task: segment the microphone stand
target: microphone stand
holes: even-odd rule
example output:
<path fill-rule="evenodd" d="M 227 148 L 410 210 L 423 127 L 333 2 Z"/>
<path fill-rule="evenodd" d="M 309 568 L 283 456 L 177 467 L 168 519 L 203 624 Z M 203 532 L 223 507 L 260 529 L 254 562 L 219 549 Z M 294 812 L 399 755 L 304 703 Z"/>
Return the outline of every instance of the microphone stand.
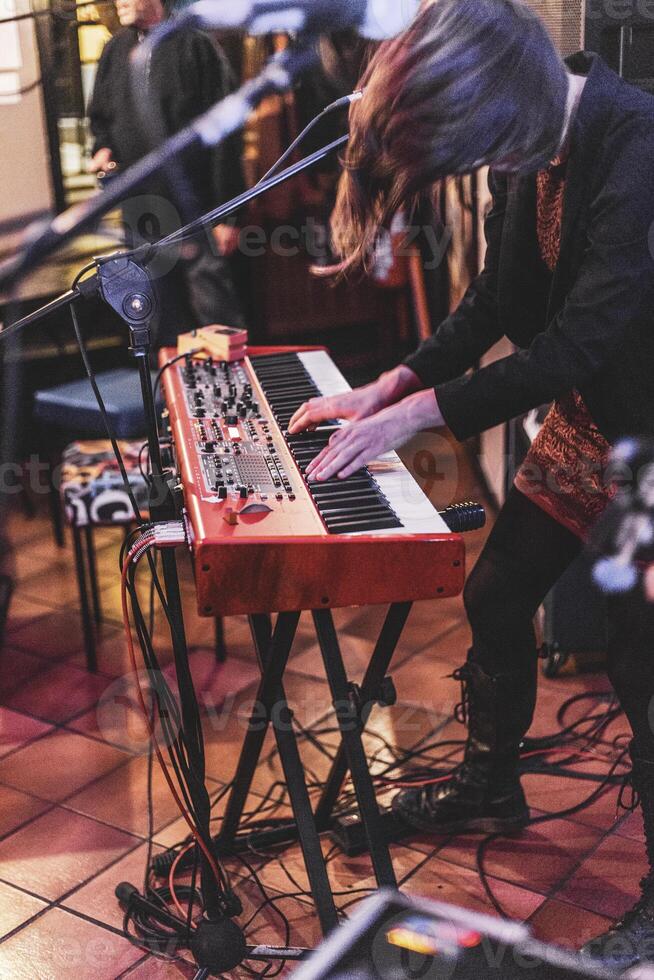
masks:
<path fill-rule="evenodd" d="M 350 137 L 346 134 L 333 141 L 294 164 L 254 186 L 228 202 L 199 217 L 182 228 L 156 243 L 143 245 L 136 249 L 117 252 L 98 257 L 95 261 L 98 266 L 119 259 L 130 259 L 138 265 L 146 265 L 153 256 L 163 251 L 178 248 L 181 242 L 200 235 L 206 228 L 213 227 L 240 210 L 249 203 L 301 173 L 310 169 L 345 145 Z M 0 340 L 7 339 L 14 333 L 40 320 L 57 311 L 67 307 L 80 298 L 89 298 L 98 292 L 100 287 L 98 271 L 59 296 L 31 313 L 10 324 L 0 331 Z"/>
<path fill-rule="evenodd" d="M 117 312 L 129 328 L 131 353 L 137 361 L 152 470 L 150 514 L 153 521 L 177 520 L 181 509 L 181 492 L 173 473 L 164 467 L 160 449 L 158 424 L 149 366 L 151 336 L 150 325 L 156 310 L 156 298 L 145 266 L 154 253 L 175 247 L 241 209 L 245 204 L 320 162 L 347 142 L 348 135 L 341 137 L 157 243 L 122 253 L 118 252 L 96 259 L 97 271 L 54 300 L 0 331 L 0 340 L 79 299 L 97 295 Z M 200 853 L 200 862 L 204 916 L 193 935 L 192 951 L 198 965 L 197 980 L 230 970 L 245 958 L 257 961 L 302 959 L 310 951 L 303 948 L 244 946 L 244 939 L 230 917 L 240 914 L 240 902 L 233 893 L 223 893 L 204 854 Z M 204 843 L 213 850 L 210 829 L 210 800 L 205 781 L 200 713 L 189 664 L 175 551 L 163 548 L 161 558 L 174 655 L 179 686 L 183 730 L 189 744 L 192 778 L 189 789 Z M 117 178 L 113 187 L 93 200 L 74 227 L 69 213 L 59 227 L 49 229 L 20 255 L 1 283 L 14 282 L 55 247 L 114 206 L 130 190 L 168 158 L 171 146 L 188 145 L 185 139 L 174 138 L 148 158 L 148 162 Z M 309 60 L 306 49 L 287 59 L 288 65 L 307 67 Z M 239 962 L 225 965 L 225 947 L 236 948 Z M 251 85 L 259 100 L 270 90 L 270 82 Z M 160 919 L 163 926 L 170 927 L 163 910 Z M 149 912 L 156 919 L 156 905 Z"/>

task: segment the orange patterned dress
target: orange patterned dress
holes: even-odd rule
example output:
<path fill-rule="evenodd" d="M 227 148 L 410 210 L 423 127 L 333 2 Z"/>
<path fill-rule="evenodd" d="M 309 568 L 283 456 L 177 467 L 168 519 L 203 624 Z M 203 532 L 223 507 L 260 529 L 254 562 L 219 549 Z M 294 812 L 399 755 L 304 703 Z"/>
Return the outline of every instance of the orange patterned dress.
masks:
<path fill-rule="evenodd" d="M 584 540 L 613 496 L 612 486 L 605 481 L 611 446 L 597 428 L 580 394 L 575 389 L 554 403 L 516 476 L 515 487 L 556 520 Z M 558 159 L 537 175 L 537 235 L 542 258 L 551 272 L 555 270 L 560 250 L 563 204 L 566 182 L 566 160 Z"/>

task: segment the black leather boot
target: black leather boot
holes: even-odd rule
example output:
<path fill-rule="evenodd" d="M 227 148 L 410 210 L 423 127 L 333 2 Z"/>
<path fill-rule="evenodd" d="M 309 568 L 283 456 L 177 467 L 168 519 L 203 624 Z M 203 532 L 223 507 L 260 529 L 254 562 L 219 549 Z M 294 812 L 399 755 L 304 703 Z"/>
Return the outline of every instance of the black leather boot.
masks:
<path fill-rule="evenodd" d="M 529 821 L 529 811 L 520 782 L 518 767 L 521 741 L 531 722 L 535 703 L 536 685 L 535 664 L 519 674 L 488 675 L 475 661 L 471 652 L 466 663 L 452 675 L 463 684 L 463 721 L 467 720 L 469 731 L 463 762 L 446 782 L 421 788 L 403 790 L 393 801 L 393 810 L 406 824 L 423 831 L 447 834 L 470 832 L 496 833 L 516 831 Z"/>
<path fill-rule="evenodd" d="M 621 972 L 646 961 L 654 961 L 654 762 L 640 757 L 635 739 L 631 744 L 632 771 L 631 780 L 635 796 L 633 809 L 639 802 L 642 810 L 648 860 L 650 871 L 641 881 L 641 897 L 631 909 L 607 932 L 587 943 L 582 950 L 582 955 L 601 961 L 607 966 Z"/>

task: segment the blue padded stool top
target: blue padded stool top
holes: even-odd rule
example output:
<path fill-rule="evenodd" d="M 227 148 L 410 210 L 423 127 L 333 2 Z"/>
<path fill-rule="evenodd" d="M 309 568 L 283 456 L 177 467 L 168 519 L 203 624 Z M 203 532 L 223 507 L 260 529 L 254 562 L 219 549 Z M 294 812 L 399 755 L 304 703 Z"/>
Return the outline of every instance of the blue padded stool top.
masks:
<path fill-rule="evenodd" d="M 44 423 L 84 437 L 106 437 L 106 430 L 88 377 L 60 385 L 53 388 L 36 392 L 34 414 L 36 419 Z M 142 436 L 147 431 L 142 403 L 139 376 L 136 368 L 117 368 L 95 376 L 117 439 L 130 439 Z M 158 408 L 163 404 L 161 395 L 158 400 Z M 152 372 L 153 384 L 157 372 Z"/>

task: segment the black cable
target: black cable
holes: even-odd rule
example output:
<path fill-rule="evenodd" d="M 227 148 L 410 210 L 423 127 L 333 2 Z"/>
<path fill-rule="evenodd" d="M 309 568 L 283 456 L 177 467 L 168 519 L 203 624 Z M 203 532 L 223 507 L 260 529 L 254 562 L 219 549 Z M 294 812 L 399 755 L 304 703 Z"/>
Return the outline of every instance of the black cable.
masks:
<path fill-rule="evenodd" d="M 150 484 L 152 481 L 151 475 L 144 470 L 143 463 L 143 452 L 149 448 L 149 444 L 146 440 L 141 446 L 139 450 L 138 457 L 138 465 L 139 471 L 143 479 L 146 484 Z"/>
<path fill-rule="evenodd" d="M 134 566 L 128 575 L 128 585 L 132 606 L 136 630 L 158 709 L 158 713 L 172 767 L 181 790 L 185 806 L 197 826 L 198 820 L 191 799 L 188 787 L 191 770 L 188 760 L 188 750 L 186 746 L 177 701 L 172 692 L 159 665 L 141 610 L 134 579 L 136 567 Z"/>
<path fill-rule="evenodd" d="M 572 816 L 591 805 L 617 781 L 616 770 L 624 762 L 626 747 L 622 749 L 605 776 L 575 772 L 565 767 L 580 757 L 574 748 L 581 745 L 615 750 L 620 740 L 620 735 L 610 743 L 600 737 L 609 722 L 621 713 L 611 699 L 606 710 L 598 712 L 595 704 L 607 696 L 593 693 L 573 696 L 562 705 L 557 715 L 561 731 L 545 738 L 551 747 L 569 748 L 569 752 L 555 764 L 544 759 L 525 759 L 523 769 L 537 772 L 543 775 L 557 774 L 576 779 L 597 781 L 599 785 L 581 802 L 564 810 L 534 818 L 527 826 Z M 367 732 L 367 736 L 378 741 L 379 745 L 369 756 L 373 765 L 383 760 L 382 776 L 390 782 L 393 774 L 412 760 L 420 759 L 441 765 L 451 762 L 451 755 L 463 747 L 463 740 L 438 740 L 430 733 L 423 734 L 410 749 L 399 749 L 377 732 Z M 254 865 L 239 853 L 233 856 L 249 870 L 251 880 L 256 882 L 264 901 L 251 914 L 244 927 L 248 929 L 265 908 L 272 907 L 277 913 L 283 914 L 278 904 L 290 899 L 306 904 L 312 900 L 306 889 L 302 889 L 284 862 L 282 848 L 276 845 L 274 853 L 255 852 L 250 843 L 252 852 L 259 861 L 259 872 L 273 862 L 277 863 L 297 891 L 267 895 Z M 263 816 L 266 811 L 272 812 L 286 802 L 287 786 L 280 780 L 273 780 L 256 806 L 245 815 L 241 827 L 243 831 L 282 826 L 293 823 L 291 818 Z M 324 744 L 326 734 L 338 733 L 338 728 L 324 725 L 304 727 L 296 723 L 298 739 L 309 743 L 331 762 L 336 750 Z M 494 837 L 480 843 L 478 858 L 480 879 L 489 899 L 500 914 L 505 914 L 492 892 L 484 864 L 486 850 Z M 593 700 L 588 710 L 572 723 L 566 724 L 567 715 L 573 706 L 584 700 Z M 339 909 L 339 916 L 364 893 L 371 889 L 359 889 L 334 894 L 354 897 Z M 212 800 L 212 806 L 230 791 L 231 783 L 219 788 Z M 321 788 L 320 781 L 309 772 L 311 793 Z M 276 747 L 261 764 L 270 765 L 278 754 Z M 272 976 L 269 966 L 261 973 L 250 972 L 254 976 Z M 333 846 L 325 859 L 332 861 L 337 849 Z M 411 777 L 398 775 L 398 781 L 407 782 Z M 351 799 L 352 792 L 341 795 Z M 606 756 L 598 756 L 599 762 Z"/>
<path fill-rule="evenodd" d="M 125 492 L 128 497 L 134 513 L 136 522 L 140 527 L 145 523 L 140 512 L 139 506 L 130 483 L 120 448 L 116 439 L 111 421 L 108 415 L 104 401 L 95 377 L 81 331 L 74 303 L 70 303 L 70 311 L 77 342 L 86 372 L 99 408 L 102 419 L 118 465 Z"/>
<path fill-rule="evenodd" d="M 148 742 L 147 778 L 147 805 L 148 823 L 146 865 L 143 894 L 147 895 L 149 888 L 149 871 L 152 861 L 154 828 L 153 781 L 154 743 L 151 736 Z M 150 634 L 154 636 L 155 618 L 155 607 L 154 598 L 155 594 L 154 579 L 152 579 L 150 585 Z M 152 713 L 150 719 L 150 724 L 153 730 L 156 720 L 154 716 L 154 698 L 152 704 Z M 154 561 L 156 570 L 157 559 L 155 555 Z"/>
<path fill-rule="evenodd" d="M 221 218 L 231 216 L 235 211 L 248 204 L 251 198 L 256 196 L 255 192 L 258 185 L 246 191 L 233 201 L 218 207 L 192 222 L 186 229 L 181 229 L 168 235 L 154 246 L 158 250 L 178 245 L 191 240 L 199 235 L 208 227 L 220 222 Z M 278 175 L 273 175 L 273 182 L 278 178 L 280 182 L 285 181 L 305 167 L 309 165 L 309 161 L 321 159 L 349 141 L 349 135 L 345 134 L 321 150 L 316 151 Z M 134 254 L 135 249 L 122 255 Z M 228 208 L 229 214 L 224 213 Z"/>
<path fill-rule="evenodd" d="M 147 670 L 153 684 L 154 693 L 159 709 L 159 718 L 164 734 L 168 756 L 183 797 L 184 803 L 196 827 L 199 823 L 198 816 L 193 805 L 189 788 L 194 776 L 194 771 L 189 759 L 189 751 L 185 738 L 177 701 L 167 682 L 159 664 L 140 607 L 135 581 L 137 566 L 131 566 L 127 578 L 134 618 Z M 225 891 L 230 891 L 230 881 L 223 868 L 218 863 L 217 867 L 220 877 L 218 884 Z M 211 847 L 210 839 L 204 842 Z"/>
<path fill-rule="evenodd" d="M 260 179 L 256 186 L 264 182 L 274 175 L 286 162 L 295 150 L 322 120 L 329 114 L 339 109 L 349 106 L 360 95 L 356 92 L 349 95 L 339 98 L 324 108 L 314 119 L 310 121 L 294 140 L 282 155 Z"/>
<path fill-rule="evenodd" d="M 619 758 L 614 762 L 606 776 L 598 787 L 585 799 L 578 804 L 558 811 L 542 815 L 529 820 L 526 826 L 528 828 L 556 820 L 568 818 L 586 809 L 590 806 L 605 793 L 616 770 L 628 752 L 626 748 Z M 489 900 L 499 915 L 506 919 L 510 918 L 495 896 L 490 885 L 485 867 L 485 858 L 488 847 L 496 840 L 502 838 L 502 833 L 490 835 L 481 840 L 477 850 L 477 868 L 481 883 Z"/>
<path fill-rule="evenodd" d="M 202 347 L 200 347 L 187 353 L 178 354 L 163 364 L 156 375 L 153 388 L 155 400 L 157 396 L 163 375 L 168 369 L 188 356 L 192 357 L 202 352 Z"/>

